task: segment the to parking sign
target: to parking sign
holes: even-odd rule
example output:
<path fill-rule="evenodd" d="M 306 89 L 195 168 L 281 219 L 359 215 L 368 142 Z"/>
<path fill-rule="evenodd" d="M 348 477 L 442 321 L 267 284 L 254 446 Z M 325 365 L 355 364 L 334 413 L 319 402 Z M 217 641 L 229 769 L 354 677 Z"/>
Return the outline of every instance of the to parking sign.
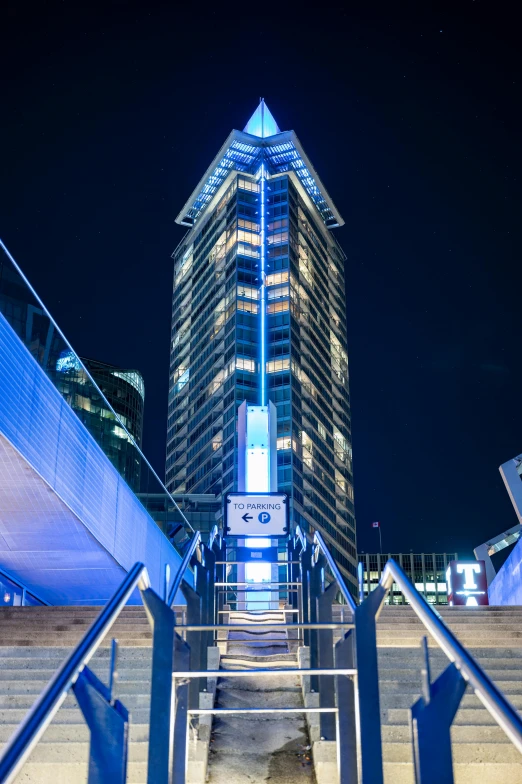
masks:
<path fill-rule="evenodd" d="M 227 493 L 225 497 L 224 505 L 225 535 L 230 536 L 261 536 L 265 537 L 278 536 L 284 536 L 288 534 L 288 496 L 283 493 Z"/>

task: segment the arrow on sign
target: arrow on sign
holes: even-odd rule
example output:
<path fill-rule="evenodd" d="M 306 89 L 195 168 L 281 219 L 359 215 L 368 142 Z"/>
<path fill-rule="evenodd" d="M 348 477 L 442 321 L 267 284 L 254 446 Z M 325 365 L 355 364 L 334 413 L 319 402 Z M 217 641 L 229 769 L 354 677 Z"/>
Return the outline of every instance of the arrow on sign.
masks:
<path fill-rule="evenodd" d="M 247 522 L 253 519 L 253 517 L 249 515 L 247 514 L 249 513 L 244 513 L 246 514 L 242 516 L 242 519 L 246 522 Z"/>

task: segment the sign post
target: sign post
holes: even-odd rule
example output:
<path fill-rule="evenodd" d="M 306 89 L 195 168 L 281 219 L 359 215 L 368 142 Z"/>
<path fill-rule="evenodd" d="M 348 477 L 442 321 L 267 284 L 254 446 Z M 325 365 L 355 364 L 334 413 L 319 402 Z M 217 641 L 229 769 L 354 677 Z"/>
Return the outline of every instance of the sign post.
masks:
<path fill-rule="evenodd" d="M 225 535 L 243 537 L 278 537 L 287 536 L 289 531 L 289 513 L 288 496 L 284 493 L 226 493 L 224 502 Z"/>
<path fill-rule="evenodd" d="M 473 606 L 488 605 L 487 581 L 484 561 L 465 562 L 451 561 L 448 566 L 446 573 L 448 603 L 452 606 Z"/>

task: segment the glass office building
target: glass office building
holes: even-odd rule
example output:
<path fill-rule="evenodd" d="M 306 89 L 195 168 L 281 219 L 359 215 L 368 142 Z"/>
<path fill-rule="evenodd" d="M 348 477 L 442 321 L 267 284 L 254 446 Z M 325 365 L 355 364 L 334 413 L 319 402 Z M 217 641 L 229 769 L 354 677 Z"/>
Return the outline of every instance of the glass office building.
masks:
<path fill-rule="evenodd" d="M 430 604 L 443 605 L 448 605 L 446 577 L 446 570 L 450 561 L 458 559 L 458 553 L 394 553 L 390 554 L 378 553 L 362 553 L 357 557 L 363 569 L 364 592 L 366 596 L 377 587 L 386 563 L 391 557 L 399 564 L 415 587 L 425 598 Z M 395 582 L 386 600 L 386 604 L 403 604 L 407 603 Z"/>
<path fill-rule="evenodd" d="M 322 533 L 354 590 L 356 585 L 356 557 L 345 304 L 344 255 L 331 230 L 344 223 L 293 131 L 281 132 L 263 100 L 242 133 L 233 130 L 176 220 L 189 230 L 173 255 L 174 269 L 166 481 L 170 493 L 214 494 L 219 501 L 224 492 L 237 490 L 237 409 L 243 401 L 259 406 L 272 401 L 277 409 L 277 446 L 278 488 L 290 495 L 292 524 L 300 524 L 310 535 L 316 529 Z"/>

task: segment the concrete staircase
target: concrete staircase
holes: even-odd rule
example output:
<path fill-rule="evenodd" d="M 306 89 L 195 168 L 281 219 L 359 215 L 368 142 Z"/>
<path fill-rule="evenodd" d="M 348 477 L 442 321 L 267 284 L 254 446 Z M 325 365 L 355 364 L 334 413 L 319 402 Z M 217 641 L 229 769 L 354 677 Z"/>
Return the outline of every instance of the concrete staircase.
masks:
<path fill-rule="evenodd" d="M 99 608 L 55 607 L 0 608 L 0 748 L 7 741 L 52 676 L 99 612 Z M 266 714 L 218 717 L 214 722 L 209 768 L 210 784 L 254 784 L 267 781 L 271 784 L 294 784 L 313 780 L 314 772 L 307 759 L 309 742 L 304 714 L 284 716 Z M 407 711 L 420 694 L 421 638 L 426 632 L 409 607 L 385 607 L 378 622 L 378 637 L 385 772 L 385 784 L 413 784 L 414 779 Z M 218 707 L 300 707 L 303 703 L 299 679 L 292 676 L 235 679 L 226 677 L 226 668 L 297 667 L 295 643 L 289 642 L 284 632 L 264 631 L 258 624 L 283 623 L 283 611 L 268 611 L 260 616 L 245 613 L 231 613 L 230 623 L 256 622 L 256 630 L 230 633 L 221 663 L 223 673 L 218 685 Z M 443 608 L 438 609 L 446 622 L 517 709 L 522 710 L 522 608 Z M 130 784 L 146 784 L 151 650 L 151 630 L 143 609 L 130 606 L 124 610 L 110 634 L 120 641 L 120 657 L 115 694 L 131 711 L 131 724 L 128 780 Z M 454 767 L 457 784 L 522 784 L 522 758 L 474 695 L 466 692 L 452 730 Z M 16 780 L 29 784 L 74 784 L 87 781 L 88 731 L 73 696 L 68 697 Z M 108 638 L 90 663 L 96 674 L 107 680 L 111 642 Z M 430 641 L 432 677 L 436 677 L 448 660 Z"/>
<path fill-rule="evenodd" d="M 209 784 L 304 784 L 315 781 L 309 751 L 309 744 L 304 713 L 295 713 L 283 715 L 264 713 L 216 716 L 213 725 L 209 759 Z M 226 677 L 226 669 L 277 668 L 297 668 L 297 656 L 289 650 L 285 631 L 263 630 L 263 623 L 285 623 L 285 611 L 270 610 L 262 613 L 230 612 L 229 624 L 256 624 L 252 631 L 229 632 L 226 653 L 221 655 L 220 670 L 224 671 L 218 681 L 216 699 L 216 708 L 298 708 L 304 706 L 299 676 L 282 674 L 277 676 Z"/>
<path fill-rule="evenodd" d="M 409 708 L 420 695 L 421 638 L 427 633 L 409 606 L 387 606 L 383 610 L 377 624 L 384 765 L 386 784 L 414 784 L 410 733 L 408 724 Z M 504 692 L 515 708 L 522 710 L 522 607 L 437 607 L 443 620 L 477 660 L 496 685 Z M 453 758 L 456 784 L 522 784 L 522 757 L 477 698 L 468 688 L 452 726 Z M 447 665 L 448 659 L 430 638 L 430 657 L 433 680 Z"/>
<path fill-rule="evenodd" d="M 0 609 L 0 750 L 10 737 L 56 671 L 99 613 L 100 607 L 12 607 Z M 151 630 L 143 608 L 127 607 L 123 611 L 108 638 L 92 659 L 89 666 L 107 683 L 110 657 L 110 640 L 113 636 L 120 642 L 120 653 L 115 694 L 131 712 L 128 782 L 145 784 L 147 763 L 151 653 Z M 17 784 L 73 784 L 86 782 L 89 741 L 89 732 L 74 697 L 70 694 L 45 732 L 17 778 Z"/>

